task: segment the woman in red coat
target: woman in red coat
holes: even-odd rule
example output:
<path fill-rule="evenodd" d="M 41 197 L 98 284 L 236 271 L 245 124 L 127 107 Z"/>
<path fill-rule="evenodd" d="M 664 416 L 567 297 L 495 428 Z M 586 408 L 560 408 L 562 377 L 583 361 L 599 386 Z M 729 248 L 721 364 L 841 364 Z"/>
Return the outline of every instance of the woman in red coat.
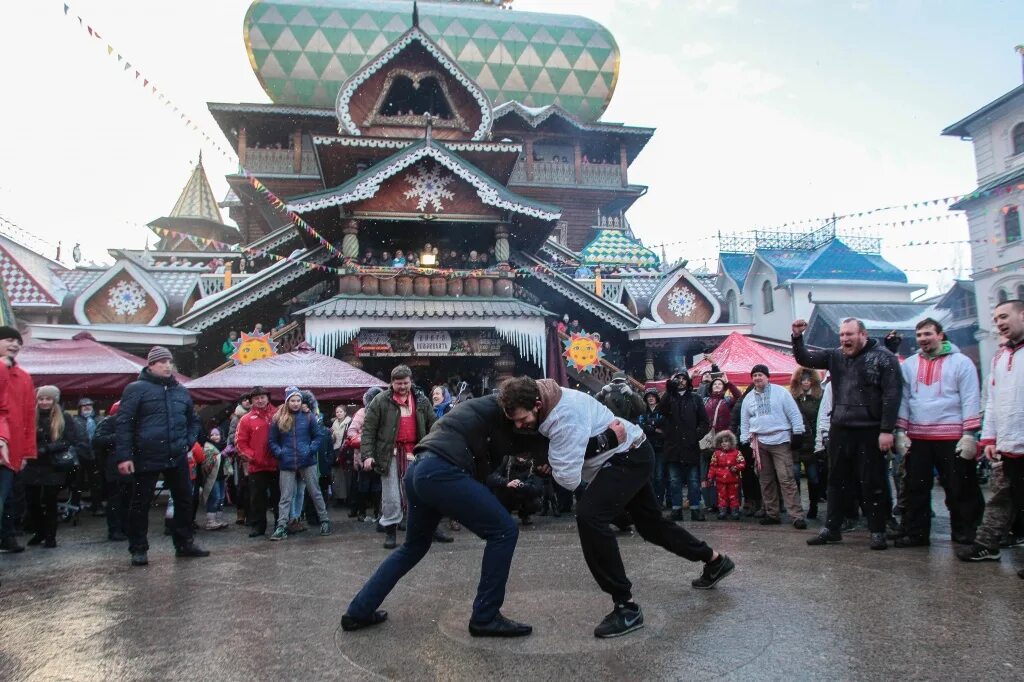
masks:
<path fill-rule="evenodd" d="M 1 326 L 0 331 L 0 515 L 5 517 L 0 542 L 0 549 L 10 552 L 22 551 L 23 547 L 17 544 L 14 535 L 14 520 L 11 514 L 3 514 L 4 504 L 10 502 L 15 478 L 24 468 L 28 460 L 36 457 L 35 387 L 31 378 L 16 362 L 16 357 L 22 346 L 22 337 L 14 327 Z"/>

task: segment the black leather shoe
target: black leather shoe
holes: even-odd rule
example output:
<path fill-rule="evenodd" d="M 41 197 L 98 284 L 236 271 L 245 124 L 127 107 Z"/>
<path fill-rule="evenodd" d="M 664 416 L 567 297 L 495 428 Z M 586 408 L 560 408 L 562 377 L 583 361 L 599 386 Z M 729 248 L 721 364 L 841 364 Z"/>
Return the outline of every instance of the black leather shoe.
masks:
<path fill-rule="evenodd" d="M 434 542 L 445 543 L 450 543 L 454 542 L 454 538 L 450 535 L 446 534 L 439 528 L 434 531 L 433 538 Z"/>
<path fill-rule="evenodd" d="M 840 532 L 833 532 L 826 528 L 823 528 L 818 534 L 806 541 L 807 545 L 812 546 L 817 546 L 840 543 L 842 540 L 842 536 Z"/>
<path fill-rule="evenodd" d="M 341 626 L 344 631 L 354 631 L 386 622 L 388 615 L 386 610 L 377 610 L 367 619 L 357 618 L 345 613 L 341 619 Z"/>
<path fill-rule="evenodd" d="M 469 631 L 472 636 L 477 637 L 520 637 L 532 634 L 532 627 L 528 625 L 523 624 L 507 619 L 499 612 L 496 617 L 489 623 L 481 625 L 471 621 L 469 624 Z"/>
<path fill-rule="evenodd" d="M 148 565 L 148 558 L 147 553 L 143 551 L 144 552 L 131 552 L 131 566 L 144 566 Z"/>
<path fill-rule="evenodd" d="M 200 558 L 207 557 L 211 554 L 209 551 L 205 550 L 200 547 L 192 544 L 175 549 L 176 551 L 176 556 L 182 558 Z"/>

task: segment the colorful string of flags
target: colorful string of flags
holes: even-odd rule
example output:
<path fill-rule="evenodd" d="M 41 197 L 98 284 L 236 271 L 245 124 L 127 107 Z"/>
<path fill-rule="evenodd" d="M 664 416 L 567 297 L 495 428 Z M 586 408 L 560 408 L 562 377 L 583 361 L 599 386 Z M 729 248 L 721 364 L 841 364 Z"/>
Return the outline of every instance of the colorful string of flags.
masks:
<path fill-rule="evenodd" d="M 108 57 L 116 58 L 118 64 L 122 66 L 122 71 L 126 73 L 134 73 L 135 81 L 141 85 L 142 89 L 171 109 L 173 114 L 178 114 L 179 120 L 193 132 L 201 136 L 205 142 L 228 160 L 234 162 L 237 158 L 234 152 L 224 147 L 213 137 L 200 127 L 194 118 L 169 98 L 141 68 L 131 62 L 111 43 L 104 40 L 98 31 L 80 15 L 76 13 L 74 17 L 80 26 L 89 36 L 105 46 Z M 64 2 L 63 7 L 65 17 L 72 18 L 71 6 Z"/>

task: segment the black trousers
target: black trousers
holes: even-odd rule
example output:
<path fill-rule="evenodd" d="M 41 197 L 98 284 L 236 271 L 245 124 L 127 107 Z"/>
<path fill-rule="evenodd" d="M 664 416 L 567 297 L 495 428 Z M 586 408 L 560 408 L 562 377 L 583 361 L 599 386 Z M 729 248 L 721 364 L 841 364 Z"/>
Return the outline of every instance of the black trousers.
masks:
<path fill-rule="evenodd" d="M 833 425 L 830 432 L 828 497 L 826 527 L 835 534 L 839 532 L 850 505 L 859 493 L 869 528 L 872 533 L 884 532 L 886 522 L 890 515 L 891 503 L 887 480 L 887 462 L 878 445 L 879 430 L 875 429 L 851 429 Z"/>
<path fill-rule="evenodd" d="M 631 582 L 627 578 L 616 538 L 610 524 L 627 511 L 642 538 L 688 560 L 706 562 L 711 560 L 714 551 L 706 543 L 696 538 L 682 527 L 665 518 L 659 509 L 651 482 L 654 464 L 654 453 L 648 442 L 636 449 L 618 454 L 606 463 L 587 487 L 577 504 L 577 526 L 585 561 L 599 587 L 611 596 L 616 604 L 632 599 Z"/>
<path fill-rule="evenodd" d="M 28 519 L 36 535 L 40 536 L 46 539 L 55 540 L 58 526 L 58 511 L 57 502 L 60 486 L 40 485 L 25 485 L 25 493 Z"/>
<path fill-rule="evenodd" d="M 105 483 L 106 488 L 107 510 L 106 521 L 107 519 L 108 534 L 120 533 L 127 534 L 128 520 L 128 511 L 134 488 L 134 484 L 131 476 L 115 476 Z"/>
<path fill-rule="evenodd" d="M 762 500 L 762 493 L 758 476 L 754 466 L 749 465 L 741 472 L 741 483 L 742 497 L 744 501 L 749 503 L 753 507 L 757 507 L 761 506 Z M 746 461 L 751 464 L 754 461 L 752 451 L 750 447 L 746 445 L 741 445 L 740 449 Z"/>
<path fill-rule="evenodd" d="M 903 481 L 905 508 L 903 520 L 903 527 L 908 536 L 915 538 L 928 538 L 930 534 L 931 518 L 931 498 L 934 470 L 938 469 L 940 482 L 946 494 L 946 504 L 950 514 L 952 534 L 973 537 L 984 513 L 984 499 L 978 482 L 975 461 L 964 460 L 955 453 L 957 440 L 937 440 L 933 441 L 916 439 L 913 443 L 904 460 L 905 471 Z"/>
<path fill-rule="evenodd" d="M 148 530 L 149 513 L 154 495 L 156 482 L 162 474 L 166 488 L 170 491 L 174 504 L 174 515 L 171 526 L 175 548 L 182 548 L 192 544 L 193 540 L 192 515 L 192 487 L 187 458 L 183 457 L 177 466 L 162 470 L 135 473 L 131 500 L 129 505 L 127 534 L 129 539 L 129 551 L 133 553 L 149 551 Z"/>
<path fill-rule="evenodd" d="M 273 511 L 275 527 L 276 527 L 278 512 L 278 505 L 280 493 L 279 482 L 279 473 L 275 471 L 249 473 L 248 484 L 250 495 L 250 502 L 247 519 L 249 524 L 253 526 L 254 530 L 266 533 L 267 527 L 267 515 L 268 507 Z"/>
<path fill-rule="evenodd" d="M 523 518 L 540 511 L 541 505 L 542 495 L 536 495 L 523 490 L 505 488 L 493 489 L 494 494 L 505 508 L 511 513 L 516 512 L 520 518 Z"/>

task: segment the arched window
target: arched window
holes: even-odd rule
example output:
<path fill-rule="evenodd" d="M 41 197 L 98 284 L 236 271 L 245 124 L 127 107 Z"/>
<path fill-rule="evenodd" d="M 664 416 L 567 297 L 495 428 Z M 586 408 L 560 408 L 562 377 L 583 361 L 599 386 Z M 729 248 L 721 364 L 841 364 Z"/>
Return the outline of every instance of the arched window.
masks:
<path fill-rule="evenodd" d="M 1016 155 L 1024 153 L 1024 122 L 1016 124 L 1012 130 L 1011 136 L 1012 142 L 1013 154 Z"/>
<path fill-rule="evenodd" d="M 766 314 L 772 313 L 774 309 L 773 292 L 771 282 L 767 279 L 762 286 L 763 312 Z"/>
<path fill-rule="evenodd" d="M 734 323 L 738 323 L 738 313 L 737 296 L 735 291 L 731 290 L 727 293 L 726 297 L 728 316 L 729 314 L 729 322 Z"/>
<path fill-rule="evenodd" d="M 1024 300 L 1024 284 L 1019 284 L 1016 288 L 1016 298 L 1019 300 Z"/>
<path fill-rule="evenodd" d="M 1019 211 L 1017 206 L 1004 207 L 1003 224 L 1005 243 L 1008 244 L 1014 243 L 1021 240 L 1021 229 Z"/>
<path fill-rule="evenodd" d="M 997 294 L 997 299 L 998 303 L 1006 302 L 1009 298 L 1008 294 L 1006 290 L 1002 288 L 1000 288 Z"/>

